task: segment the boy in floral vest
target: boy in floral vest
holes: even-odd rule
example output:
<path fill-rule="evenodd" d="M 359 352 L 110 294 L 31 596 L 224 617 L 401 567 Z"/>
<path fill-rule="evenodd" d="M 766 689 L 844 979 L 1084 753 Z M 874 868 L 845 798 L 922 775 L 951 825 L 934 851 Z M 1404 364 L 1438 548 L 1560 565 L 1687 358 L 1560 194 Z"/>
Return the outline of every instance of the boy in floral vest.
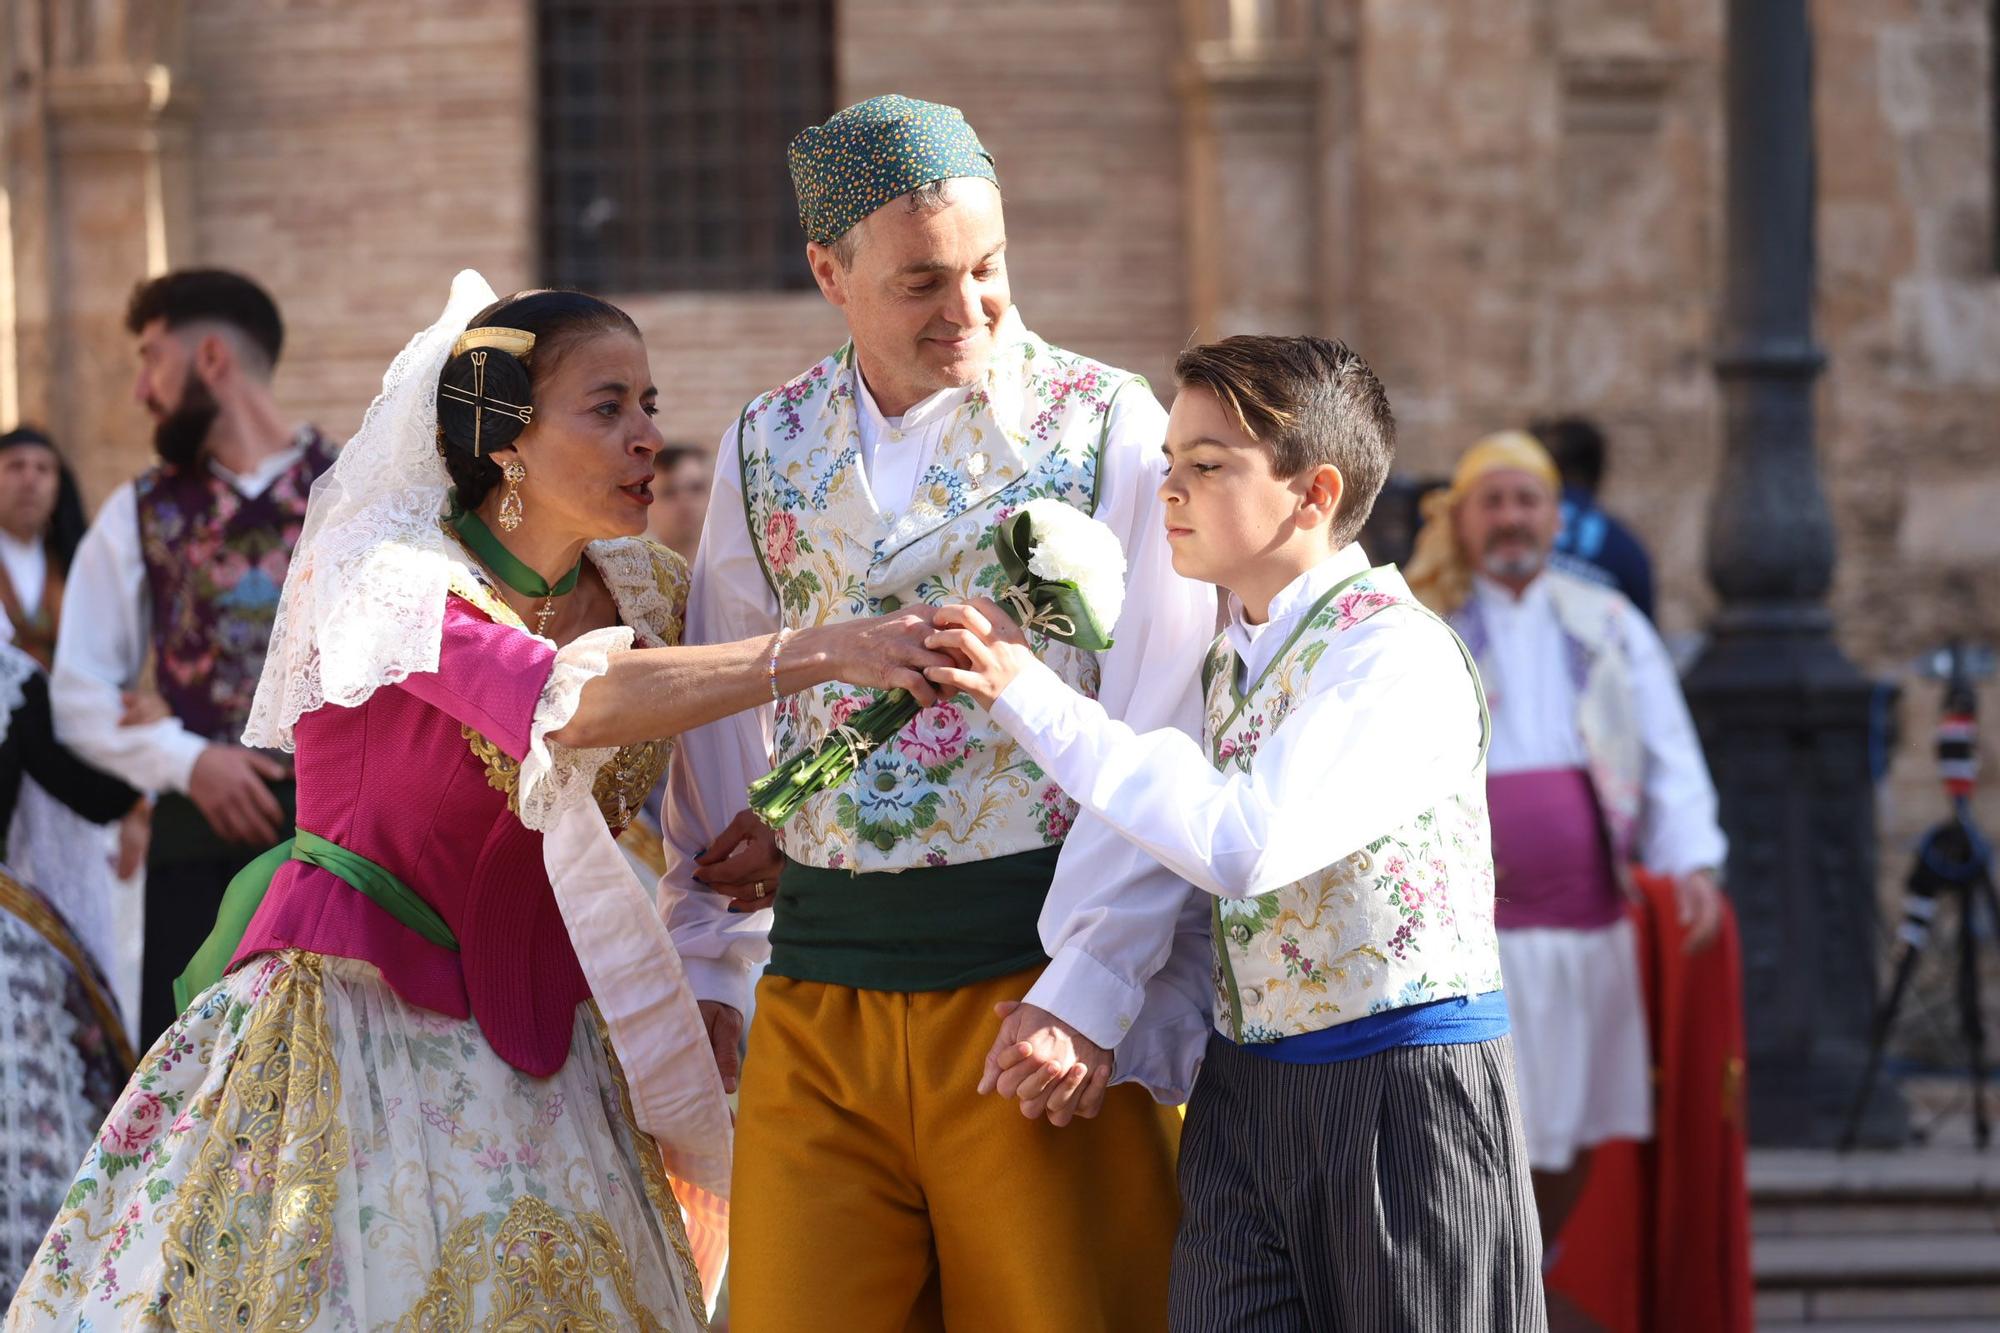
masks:
<path fill-rule="evenodd" d="M 1394 422 L 1382 386 L 1357 354 L 1322 338 L 1254 336 L 1196 347 L 1179 357 L 1161 495 L 1175 569 L 1229 590 L 1229 621 L 1205 665 L 1206 746 L 1174 731 L 1135 733 L 1037 661 L 1008 617 L 988 601 L 940 611 L 930 645 L 964 661 L 926 674 L 981 701 L 1063 790 L 1150 855 L 1212 896 L 1216 1014 L 1188 1111 L 1179 1164 L 1183 1211 L 1174 1251 L 1170 1314 L 1176 1330 L 1253 1329 L 1544 1330 L 1536 1228 L 1494 928 L 1494 880 L 1483 786 L 1488 719 L 1475 667 L 1450 628 L 1416 602 L 1393 565 L 1371 569 L 1355 539 L 1392 465 Z M 996 1050 L 992 1062 L 1024 1101 L 1042 1093 L 1051 1074 L 1021 1045 Z"/>

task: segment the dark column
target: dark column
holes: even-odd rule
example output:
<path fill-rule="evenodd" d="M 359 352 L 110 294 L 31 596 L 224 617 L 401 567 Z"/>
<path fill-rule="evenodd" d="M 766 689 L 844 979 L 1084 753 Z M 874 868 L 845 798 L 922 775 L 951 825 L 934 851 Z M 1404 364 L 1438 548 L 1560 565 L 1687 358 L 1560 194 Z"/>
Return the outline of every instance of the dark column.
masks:
<path fill-rule="evenodd" d="M 1871 685 L 1840 652 L 1825 602 L 1834 563 L 1834 534 L 1815 456 L 1811 391 L 1825 360 L 1812 338 L 1814 159 L 1808 0 L 1728 0 L 1726 69 L 1726 275 L 1716 367 L 1723 409 L 1723 460 L 1709 519 L 1707 569 L 1720 598 L 1709 645 L 1685 683 L 1720 791 L 1722 818 L 1732 843 L 1726 880 L 1743 928 L 1751 1137 L 1756 1143 L 1830 1144 L 1860 1077 L 1876 986 L 1875 825 L 1868 747 Z M 1899 1097 L 1886 1086 L 1865 1120 L 1863 1141 L 1899 1140 L 1905 1119 Z"/>

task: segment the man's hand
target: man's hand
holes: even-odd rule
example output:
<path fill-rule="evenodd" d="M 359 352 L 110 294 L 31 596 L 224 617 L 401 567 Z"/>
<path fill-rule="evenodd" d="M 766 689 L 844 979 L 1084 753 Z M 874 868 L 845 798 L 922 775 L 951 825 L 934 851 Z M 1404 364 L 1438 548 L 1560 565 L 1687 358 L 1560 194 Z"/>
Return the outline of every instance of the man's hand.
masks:
<path fill-rule="evenodd" d="M 739 913 L 755 911 L 773 905 L 784 861 L 775 832 L 749 810 L 740 811 L 729 824 L 696 859 L 693 877 L 698 883 L 733 900 L 728 910 Z"/>
<path fill-rule="evenodd" d="M 283 809 L 266 784 L 290 776 L 286 767 L 266 755 L 235 745 L 210 744 L 199 754 L 190 777 L 189 795 L 214 830 L 226 840 L 266 848 L 280 841 Z"/>
<path fill-rule="evenodd" d="M 129 879 L 145 865 L 150 843 L 150 825 L 152 806 L 151 801 L 141 799 L 119 821 L 114 872 L 117 879 Z"/>
<path fill-rule="evenodd" d="M 1019 673 L 1035 659 L 1017 624 L 995 602 L 982 598 L 972 603 L 941 608 L 935 615 L 936 630 L 925 641 L 927 648 L 951 654 L 956 664 L 929 668 L 925 674 L 932 682 L 946 689 L 962 691 L 989 708 Z"/>
<path fill-rule="evenodd" d="M 716 1001 L 699 1000 L 698 1007 L 709 1038 L 725 1093 L 734 1093 L 738 1085 L 741 1058 L 740 1047 L 743 1025 L 742 1014 L 736 1009 Z"/>
<path fill-rule="evenodd" d="M 172 713 L 164 698 L 153 690 L 139 691 L 123 691 L 121 697 L 123 708 L 120 720 L 120 726 L 126 727 L 147 725 L 170 718 Z"/>
<path fill-rule="evenodd" d="M 995 1012 L 1002 1020 L 1001 1030 L 987 1056 L 977 1092 L 1018 1098 L 1022 1114 L 1030 1119 L 1046 1115 L 1053 1125 L 1064 1126 L 1074 1117 L 1093 1118 L 1100 1112 L 1112 1072 L 1112 1054 L 1049 1012 L 1020 1002 L 1008 1001 L 996 1005 Z"/>
<path fill-rule="evenodd" d="M 1698 870 L 1675 880 L 1675 887 L 1679 921 L 1685 932 L 1683 944 L 1684 953 L 1695 953 L 1711 944 L 1717 936 L 1722 922 L 1724 908 L 1721 890 L 1712 871 Z"/>

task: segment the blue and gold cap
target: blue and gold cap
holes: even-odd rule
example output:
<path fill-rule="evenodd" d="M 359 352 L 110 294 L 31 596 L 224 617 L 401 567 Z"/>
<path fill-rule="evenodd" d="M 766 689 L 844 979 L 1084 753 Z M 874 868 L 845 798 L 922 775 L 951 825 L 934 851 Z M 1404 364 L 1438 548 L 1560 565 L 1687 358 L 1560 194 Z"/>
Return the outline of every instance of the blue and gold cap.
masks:
<path fill-rule="evenodd" d="M 797 196 L 801 225 L 809 240 L 828 246 L 881 206 L 932 181 L 973 176 L 998 183 L 992 158 L 957 108 L 892 94 L 871 98 L 841 110 L 824 123 L 806 128 L 789 144 L 789 164 Z"/>

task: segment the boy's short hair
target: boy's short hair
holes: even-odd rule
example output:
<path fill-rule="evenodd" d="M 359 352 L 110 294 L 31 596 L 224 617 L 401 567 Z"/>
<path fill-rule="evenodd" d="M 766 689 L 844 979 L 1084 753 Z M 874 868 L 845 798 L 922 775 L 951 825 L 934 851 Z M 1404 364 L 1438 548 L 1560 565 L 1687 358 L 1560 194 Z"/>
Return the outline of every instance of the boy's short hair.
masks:
<path fill-rule="evenodd" d="M 1338 470 L 1345 486 L 1330 534 L 1338 547 L 1358 535 L 1389 475 L 1394 460 L 1395 422 L 1385 390 L 1365 361 L 1342 342 L 1311 336 L 1238 335 L 1187 349 L 1177 357 L 1174 369 L 1178 386 L 1207 388 L 1236 420 L 1246 434 L 1271 450 L 1275 474 L 1288 479 L 1310 468 L 1330 464 Z"/>
<path fill-rule="evenodd" d="M 242 274 L 220 269 L 179 269 L 139 283 L 131 295 L 126 314 L 127 331 L 136 336 L 155 320 L 162 320 L 170 331 L 201 322 L 218 322 L 236 331 L 263 358 L 263 365 L 252 368 L 267 374 L 277 365 L 284 341 L 283 323 L 275 303 L 262 287 Z"/>

